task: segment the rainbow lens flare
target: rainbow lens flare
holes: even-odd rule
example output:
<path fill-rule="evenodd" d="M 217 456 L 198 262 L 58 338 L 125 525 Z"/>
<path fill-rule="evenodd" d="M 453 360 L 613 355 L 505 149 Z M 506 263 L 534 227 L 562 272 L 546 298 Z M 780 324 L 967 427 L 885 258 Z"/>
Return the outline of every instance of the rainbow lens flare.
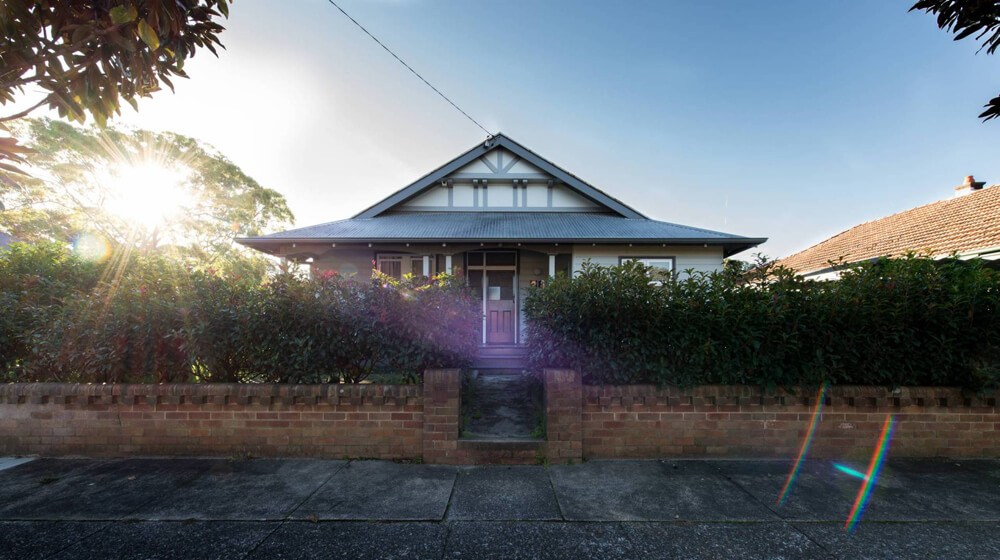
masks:
<path fill-rule="evenodd" d="M 846 532 L 851 532 L 856 526 L 866 507 L 887 453 L 894 425 L 893 415 L 887 415 L 881 434 L 878 445 L 873 455 L 864 481 L 854 503 L 851 513 L 844 526 Z"/>
<path fill-rule="evenodd" d="M 803 461 L 808 452 L 822 409 L 825 395 L 828 385 L 827 383 L 823 383 L 820 388 L 815 407 L 806 436 L 800 449 L 799 455 L 793 468 L 788 477 L 781 493 L 777 501 L 779 507 L 783 504 L 793 484 L 797 477 Z"/>

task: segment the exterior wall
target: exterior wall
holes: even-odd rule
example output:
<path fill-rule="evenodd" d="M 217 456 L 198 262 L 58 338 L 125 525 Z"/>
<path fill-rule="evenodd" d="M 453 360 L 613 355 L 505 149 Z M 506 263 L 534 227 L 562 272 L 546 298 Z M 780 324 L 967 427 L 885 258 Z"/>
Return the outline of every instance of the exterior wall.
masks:
<path fill-rule="evenodd" d="M 0 455 L 83 455 L 104 457 L 138 455 L 161 456 L 228 456 L 247 453 L 267 457 L 355 457 L 390 459 L 419 457 L 423 452 L 424 407 L 422 386 L 411 385 L 244 385 L 228 384 L 86 385 L 49 383 L 0 385 Z"/>
<path fill-rule="evenodd" d="M 674 257 L 676 270 L 682 272 L 689 269 L 706 272 L 721 271 L 723 266 L 723 252 L 721 247 L 715 246 L 708 247 L 689 245 L 666 246 L 656 245 L 634 245 L 630 247 L 626 245 L 579 245 L 572 246 L 572 270 L 574 274 L 580 271 L 584 262 L 589 260 L 595 264 L 606 266 L 618 265 L 620 257 L 627 256 L 669 256 Z"/>
<path fill-rule="evenodd" d="M 524 312 L 524 302 L 527 296 L 531 281 L 543 280 L 548 277 L 549 269 L 548 254 L 529 251 L 519 251 L 518 288 L 519 341 L 523 343 L 527 340 L 526 323 Z M 536 270 L 541 272 L 536 275 Z"/>
<path fill-rule="evenodd" d="M 409 248 L 405 251 L 382 249 L 377 247 L 362 249 L 351 248 L 332 249 L 321 257 L 314 260 L 313 265 L 314 270 L 318 272 L 327 271 L 335 271 L 339 274 L 346 275 L 354 274 L 367 279 L 374 267 L 372 263 L 379 253 L 392 254 L 404 254 L 408 252 L 414 255 L 420 255 L 427 254 L 431 255 L 430 264 L 430 271 L 431 275 L 444 271 L 444 255 L 435 254 L 435 248 L 429 248 L 426 253 L 421 251 L 419 247 Z M 458 266 L 457 262 L 453 259 L 453 266 Z M 404 269 L 404 274 L 410 271 Z"/>
<path fill-rule="evenodd" d="M 363 277 L 369 276 L 373 267 L 372 262 L 377 252 L 373 249 L 346 249 L 333 250 L 322 257 L 314 260 L 313 268 L 318 271 L 333 271 L 345 276 L 353 274 Z"/>

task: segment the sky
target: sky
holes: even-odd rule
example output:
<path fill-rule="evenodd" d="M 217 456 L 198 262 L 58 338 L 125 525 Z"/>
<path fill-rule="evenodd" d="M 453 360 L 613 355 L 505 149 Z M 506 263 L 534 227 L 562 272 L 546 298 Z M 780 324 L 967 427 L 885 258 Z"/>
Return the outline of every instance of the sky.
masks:
<path fill-rule="evenodd" d="M 526 1 L 337 0 L 342 7 L 491 132 L 501 132 L 654 219 L 770 239 L 758 250 L 774 258 L 794 253 L 856 224 L 951 196 L 966 174 L 991 184 L 1000 182 L 1000 122 L 976 119 L 986 101 L 1000 93 L 1000 57 L 980 53 L 972 40 L 956 42 L 925 13 L 906 12 L 913 1 L 747 2 L 658 1 L 654 2 Z M 227 49 L 217 58 L 203 51 L 185 65 L 191 80 L 176 80 L 176 93 L 164 91 L 140 102 L 138 114 L 126 106 L 118 122 L 142 128 L 175 131 L 211 143 L 262 184 L 286 195 L 299 227 L 350 217 L 485 139 L 485 134 L 393 59 L 325 0 L 236 0 L 221 38 Z"/>

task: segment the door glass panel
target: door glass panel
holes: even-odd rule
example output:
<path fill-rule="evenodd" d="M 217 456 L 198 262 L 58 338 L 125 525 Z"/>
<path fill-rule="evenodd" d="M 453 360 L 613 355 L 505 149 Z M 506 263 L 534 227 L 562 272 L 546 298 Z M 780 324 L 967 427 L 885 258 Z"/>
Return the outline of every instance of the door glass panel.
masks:
<path fill-rule="evenodd" d="M 513 280 L 514 282 L 514 271 L 502 271 L 490 270 L 487 275 L 488 293 L 489 299 L 496 300 L 510 301 L 514 299 Z"/>
<path fill-rule="evenodd" d="M 483 252 L 470 252 L 467 254 L 468 258 L 468 266 L 483 266 Z"/>
<path fill-rule="evenodd" d="M 516 263 L 515 253 L 511 252 L 491 252 L 486 254 L 486 262 L 487 266 L 514 266 Z"/>
<path fill-rule="evenodd" d="M 412 257 L 411 260 L 411 267 L 410 274 L 417 276 L 421 276 L 423 273 L 423 261 L 422 257 Z"/>

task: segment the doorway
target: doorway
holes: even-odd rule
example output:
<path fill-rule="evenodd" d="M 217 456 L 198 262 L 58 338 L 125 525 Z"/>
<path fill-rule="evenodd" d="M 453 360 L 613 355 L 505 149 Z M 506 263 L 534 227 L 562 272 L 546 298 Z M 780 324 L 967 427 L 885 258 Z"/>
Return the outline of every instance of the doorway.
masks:
<path fill-rule="evenodd" d="M 467 269 L 469 284 L 482 300 L 483 310 L 483 336 L 482 341 L 484 345 L 516 345 L 518 330 L 517 273 L 517 251 L 474 251 L 467 254 Z"/>

